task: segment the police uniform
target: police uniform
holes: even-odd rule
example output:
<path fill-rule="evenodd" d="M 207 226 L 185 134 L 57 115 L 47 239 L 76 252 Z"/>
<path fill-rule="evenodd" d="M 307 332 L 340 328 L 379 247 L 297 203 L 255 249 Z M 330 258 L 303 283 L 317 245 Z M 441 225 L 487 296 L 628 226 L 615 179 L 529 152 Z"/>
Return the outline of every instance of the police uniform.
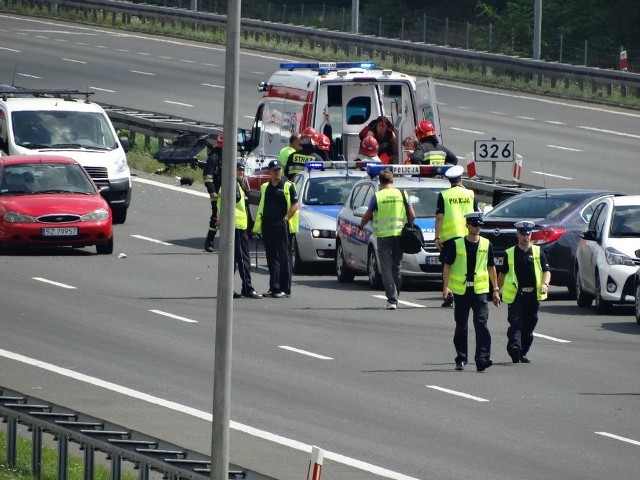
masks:
<path fill-rule="evenodd" d="M 285 219 L 292 205 L 298 202 L 297 192 L 294 184 L 283 177 L 275 187 L 271 181 L 262 184 L 260 201 L 253 231 L 257 234 L 262 234 L 269 272 L 269 291 L 264 296 L 279 298 L 291 295 L 291 285 L 292 267 L 291 258 L 290 235 L 298 231 L 299 215 L 297 211 L 289 219 Z M 276 160 L 272 160 L 268 165 L 268 170 L 282 169 L 282 165 Z"/>
<path fill-rule="evenodd" d="M 295 151 L 289 155 L 284 172 L 285 177 L 291 180 L 295 175 L 304 171 L 306 162 L 317 161 L 323 162 L 323 158 L 317 154 L 310 138 L 306 138 L 301 140 L 302 147 L 300 151 Z"/>
<path fill-rule="evenodd" d="M 233 297 L 236 298 L 245 297 L 258 299 L 263 297 L 256 292 L 252 285 L 250 270 L 251 268 L 249 243 L 247 230 L 248 224 L 248 214 L 246 201 L 245 188 L 243 184 L 237 180 L 236 185 L 235 230 L 234 255 L 234 269 L 237 267 L 242 283 L 241 295 L 234 292 Z M 237 160 L 237 170 L 244 172 L 245 168 L 244 160 Z M 218 210 L 220 211 L 220 205 L 222 197 L 220 189 L 220 194 L 217 201 Z"/>
<path fill-rule="evenodd" d="M 545 253 L 536 245 L 532 245 L 525 251 L 517 245 L 505 250 L 505 257 L 500 272 L 502 281 L 502 300 L 508 304 L 508 318 L 509 326 L 507 332 L 507 350 L 514 363 L 530 363 L 527 354 L 533 341 L 533 333 L 538 321 L 538 313 L 540 302 L 546 299 L 548 284 L 544 280 L 544 273 L 550 270 Z M 520 221 L 514 224 L 519 233 L 531 233 L 535 223 L 530 221 Z"/>
<path fill-rule="evenodd" d="M 209 151 L 205 165 L 203 169 L 203 181 L 209 195 L 215 193 L 217 194 L 221 186 L 222 170 L 222 148 L 208 146 Z M 204 245 L 205 250 L 209 252 L 213 252 L 214 240 L 218 230 L 216 223 L 218 215 L 217 199 L 211 199 L 211 214 L 209 222 L 209 227 Z"/>
<path fill-rule="evenodd" d="M 476 341 L 475 360 L 478 371 L 482 371 L 491 366 L 491 338 L 488 326 L 488 315 L 487 294 L 490 289 L 490 276 L 489 269 L 495 265 L 492 245 L 485 237 L 479 237 L 479 242 L 472 242 L 464 236 L 456 239 L 449 244 L 443 255 L 443 263 L 450 266 L 448 273 L 448 283 L 446 287 L 452 292 L 455 298 L 454 317 L 456 324 L 453 341 L 456 352 L 456 370 L 462 370 L 468 359 L 468 323 L 469 311 L 472 310 Z M 482 223 L 482 214 L 477 212 L 466 215 L 466 222 Z"/>
<path fill-rule="evenodd" d="M 443 145 L 439 143 L 436 136 L 434 135 L 420 139 L 418 146 L 410 156 L 411 164 L 440 165 L 448 164 L 457 165 L 458 159 L 454 153 Z"/>

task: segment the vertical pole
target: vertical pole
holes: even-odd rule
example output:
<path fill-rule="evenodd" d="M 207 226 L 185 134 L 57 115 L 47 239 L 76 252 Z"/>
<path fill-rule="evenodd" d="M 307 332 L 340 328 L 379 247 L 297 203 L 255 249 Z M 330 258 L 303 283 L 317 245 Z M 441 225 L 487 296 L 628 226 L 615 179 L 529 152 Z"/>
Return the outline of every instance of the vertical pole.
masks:
<path fill-rule="evenodd" d="M 271 3 L 272 2 L 269 2 L 267 8 L 267 21 L 270 21 Z"/>
<path fill-rule="evenodd" d="M 121 456 L 116 454 L 112 454 L 111 471 L 111 480 L 121 480 L 122 468 L 122 461 Z"/>
<path fill-rule="evenodd" d="M 304 3 L 302 3 L 300 9 L 300 22 L 303 26 L 304 24 Z"/>
<path fill-rule="evenodd" d="M 286 3 L 284 3 L 283 6 L 283 18 L 282 23 L 287 23 L 286 20 Z"/>
<path fill-rule="evenodd" d="M 94 447 L 88 444 L 83 446 L 84 448 L 84 480 L 94 480 L 94 470 L 95 462 Z"/>
<path fill-rule="evenodd" d="M 213 397 L 211 456 L 211 480 L 227 480 L 229 473 L 229 440 L 233 311 L 232 295 L 233 291 L 235 232 L 236 157 L 237 153 L 236 133 L 238 125 L 239 71 L 241 0 L 229 0 L 227 7 L 227 31 L 225 61 L 225 89 L 223 115 L 223 130 L 230 141 L 224 142 L 222 160 L 222 201 L 219 213 L 223 221 L 220 227 L 220 253 L 218 257 L 217 298 L 215 319 L 215 355 Z"/>
<path fill-rule="evenodd" d="M 586 66 L 587 66 L 588 50 L 588 40 L 585 40 L 584 47 L 584 60 L 583 65 Z"/>
<path fill-rule="evenodd" d="M 326 5 L 327 4 L 323 3 L 322 8 L 322 28 L 325 28 L 325 21 L 326 9 Z"/>
<path fill-rule="evenodd" d="M 346 13 L 346 9 L 343 5 L 342 10 L 342 14 L 341 27 L 341 31 L 345 31 L 345 23 Z"/>
<path fill-rule="evenodd" d="M 194 11 L 198 11 L 198 0 L 191 0 L 191 10 Z"/>
<path fill-rule="evenodd" d="M 7 419 L 7 462 L 10 468 L 16 469 L 17 465 L 17 419 L 13 417 Z"/>
<path fill-rule="evenodd" d="M 352 0 L 352 15 L 351 32 L 356 34 L 359 33 L 359 0 Z"/>
<path fill-rule="evenodd" d="M 32 475 L 37 478 L 40 478 L 41 474 L 42 464 L 42 428 L 34 425 L 32 435 Z"/>
<path fill-rule="evenodd" d="M 423 15 L 423 43 L 425 43 L 427 42 L 426 37 L 427 39 L 427 17 L 425 12 Z"/>
<path fill-rule="evenodd" d="M 561 32 L 560 37 L 560 47 L 559 58 L 559 62 L 562 63 L 563 55 L 563 35 Z"/>
<path fill-rule="evenodd" d="M 540 60 L 541 36 L 542 9 L 542 0 L 535 0 L 534 9 L 534 27 L 533 50 L 533 60 Z"/>
<path fill-rule="evenodd" d="M 493 25 L 491 22 L 489 25 L 489 51 L 491 51 L 492 47 L 493 26 Z"/>
<path fill-rule="evenodd" d="M 403 40 L 404 40 L 404 26 L 405 22 L 404 21 L 404 17 L 402 17 L 401 20 L 401 30 L 400 39 Z"/>
<path fill-rule="evenodd" d="M 449 19 L 447 18 L 449 17 L 445 18 L 445 25 L 444 40 L 444 44 L 445 46 L 449 44 L 448 39 L 449 23 Z"/>
<path fill-rule="evenodd" d="M 68 476 L 68 438 L 65 436 L 59 436 L 58 439 L 58 477 L 57 475 L 58 480 L 67 480 Z"/>
<path fill-rule="evenodd" d="M 381 37 L 382 37 L 382 17 L 379 17 L 379 29 L 378 29 L 379 31 L 378 36 Z"/>
<path fill-rule="evenodd" d="M 466 24 L 466 47 L 467 51 L 469 49 L 470 31 L 470 24 L 468 21 Z"/>

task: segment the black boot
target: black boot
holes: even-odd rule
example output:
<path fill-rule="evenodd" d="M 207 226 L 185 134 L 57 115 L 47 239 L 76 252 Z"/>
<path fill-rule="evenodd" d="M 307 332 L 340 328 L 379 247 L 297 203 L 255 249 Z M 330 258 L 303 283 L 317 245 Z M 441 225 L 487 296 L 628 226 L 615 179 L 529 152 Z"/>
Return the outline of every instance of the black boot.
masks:
<path fill-rule="evenodd" d="M 214 241 L 216 233 L 217 232 L 213 231 L 209 230 L 206 237 L 204 245 L 204 249 L 208 252 L 213 252 L 214 248 Z"/>

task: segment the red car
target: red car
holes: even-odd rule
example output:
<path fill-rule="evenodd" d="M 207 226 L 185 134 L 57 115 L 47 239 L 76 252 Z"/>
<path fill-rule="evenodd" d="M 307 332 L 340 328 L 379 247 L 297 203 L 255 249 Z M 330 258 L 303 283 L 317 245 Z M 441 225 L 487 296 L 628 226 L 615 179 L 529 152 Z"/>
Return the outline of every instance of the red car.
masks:
<path fill-rule="evenodd" d="M 95 245 L 98 254 L 112 254 L 113 250 L 112 214 L 110 208 L 89 176 L 79 163 L 67 157 L 43 155 L 0 156 L 0 247 L 17 246 L 65 246 L 82 247 Z"/>

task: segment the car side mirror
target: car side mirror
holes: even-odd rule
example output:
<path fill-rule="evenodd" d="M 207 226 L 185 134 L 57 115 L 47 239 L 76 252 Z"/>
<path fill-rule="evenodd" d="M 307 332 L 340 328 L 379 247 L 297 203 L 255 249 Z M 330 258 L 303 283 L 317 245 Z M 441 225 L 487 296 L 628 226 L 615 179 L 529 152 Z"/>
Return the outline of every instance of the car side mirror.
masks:
<path fill-rule="evenodd" d="M 580 236 L 582 239 L 590 241 L 594 241 L 596 240 L 596 236 L 595 231 L 591 230 L 586 230 L 581 233 Z"/>
<path fill-rule="evenodd" d="M 356 208 L 353 212 L 354 216 L 359 217 L 363 217 L 367 210 L 367 206 L 363 206 Z"/>
<path fill-rule="evenodd" d="M 118 138 L 124 151 L 127 152 L 130 150 L 130 141 L 128 137 L 125 137 L 123 136 Z"/>

